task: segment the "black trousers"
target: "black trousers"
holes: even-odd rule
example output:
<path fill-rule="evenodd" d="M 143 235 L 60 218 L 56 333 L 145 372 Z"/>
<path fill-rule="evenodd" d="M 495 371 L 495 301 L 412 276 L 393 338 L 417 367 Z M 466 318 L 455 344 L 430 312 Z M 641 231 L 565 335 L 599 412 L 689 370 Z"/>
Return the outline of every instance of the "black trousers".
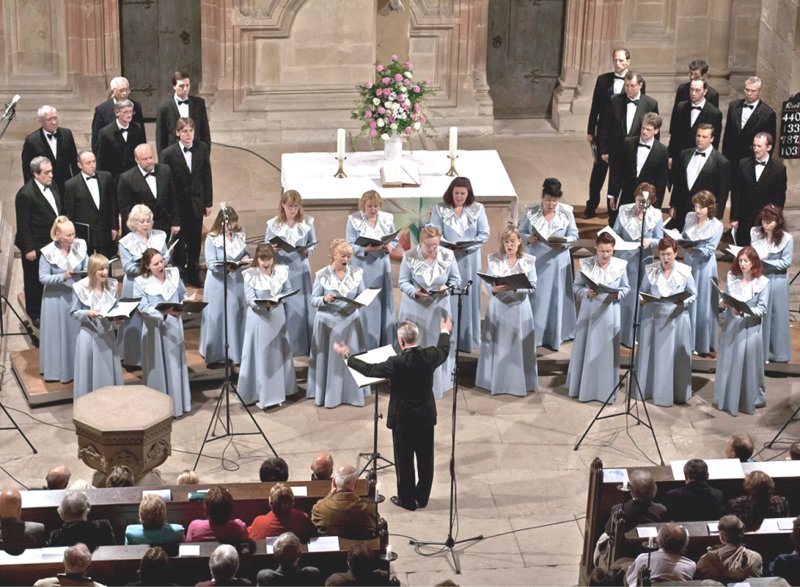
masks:
<path fill-rule="evenodd" d="M 37 248 L 35 261 L 28 261 L 25 257 L 25 252 L 22 253 L 23 284 L 24 288 L 26 312 L 31 319 L 39 319 L 41 310 L 41 306 L 43 291 L 43 286 L 39 280 L 39 259 L 41 254 Z"/>
<path fill-rule="evenodd" d="M 202 236 L 203 221 L 203 217 L 197 218 L 189 204 L 189 211 L 181 207 L 181 216 L 180 221 L 181 231 L 178 235 L 181 239 L 175 247 L 174 256 L 174 266 L 186 271 L 188 276 L 198 277 L 199 271 L 199 260 Z"/>
<path fill-rule="evenodd" d="M 432 485 L 434 470 L 434 426 L 415 426 L 411 429 L 403 431 L 402 426 L 397 425 L 392 431 L 397 482 L 397 494 L 401 504 L 413 507 L 415 503 L 420 507 L 425 507 L 428 502 Z M 414 460 L 416 456 L 416 477 L 414 467 Z"/>
<path fill-rule="evenodd" d="M 601 191 L 606 179 L 608 168 L 608 164 L 600 158 L 598 152 L 598 160 L 593 164 L 589 186 L 589 199 L 586 205 L 587 211 L 594 212 L 598 207 L 601 200 Z"/>

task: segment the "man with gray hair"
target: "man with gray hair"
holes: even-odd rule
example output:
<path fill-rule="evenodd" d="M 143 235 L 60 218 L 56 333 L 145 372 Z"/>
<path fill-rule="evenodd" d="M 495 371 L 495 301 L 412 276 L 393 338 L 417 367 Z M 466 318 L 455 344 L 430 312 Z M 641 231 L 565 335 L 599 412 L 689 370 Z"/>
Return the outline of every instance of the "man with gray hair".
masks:
<path fill-rule="evenodd" d="M 104 587 L 104 585 L 93 580 L 85 574 L 92 561 L 91 553 L 88 547 L 83 543 L 79 543 L 64 550 L 63 560 L 65 572 L 53 577 L 44 578 L 34 583 L 34 587 L 56 587 L 62 585 Z"/>
<path fill-rule="evenodd" d="M 78 491 L 68 491 L 57 509 L 63 523 L 63 527 L 51 532 L 49 542 L 49 546 L 70 546 L 80 542 L 86 545 L 92 552 L 99 546 L 112 545 L 116 544 L 112 528 L 108 520 L 103 519 L 89 521 L 88 516 L 91 509 L 91 504 L 85 493 Z"/>
<path fill-rule="evenodd" d="M 393 504 L 410 511 L 427 506 L 431 490 L 434 471 L 434 430 L 437 414 L 432 388 L 434 370 L 448 358 L 452 323 L 449 317 L 440 319 L 441 333 L 436 347 L 420 348 L 418 344 L 419 334 L 417 325 L 410 321 L 403 321 L 398 325 L 397 336 L 401 353 L 380 364 L 369 364 L 350 354 L 350 350 L 345 343 L 334 343 L 334 350 L 345 358 L 349 367 L 368 376 L 388 379 L 390 383 L 390 396 L 388 409 L 387 426 L 392 431 L 397 483 L 397 495 L 390 498 Z M 415 482 L 414 460 L 416 456 L 418 481 Z"/>
<path fill-rule="evenodd" d="M 658 550 L 652 553 L 646 552 L 638 555 L 634 562 L 628 569 L 626 577 L 628 586 L 633 586 L 650 583 L 639 582 L 640 576 L 644 569 L 649 567 L 649 579 L 654 582 L 676 582 L 692 580 L 696 567 L 695 562 L 683 555 L 689 541 L 689 536 L 685 528 L 674 523 L 670 522 L 660 528 L 657 537 Z"/>
<path fill-rule="evenodd" d="M 213 580 L 198 582 L 195 587 L 211 587 L 224 585 L 228 586 L 245 585 L 249 585 L 253 584 L 249 580 L 236 577 L 239 567 L 239 555 L 235 548 L 228 544 L 222 544 L 215 549 L 209 558 L 209 569 Z"/>
<path fill-rule="evenodd" d="M 662 522 L 666 513 L 666 506 L 653 501 L 657 491 L 655 480 L 649 472 L 641 470 L 636 470 L 629 475 L 629 488 L 632 500 L 613 506 L 605 530 L 609 536 L 614 536 L 616 521 L 621 518 L 624 520 L 626 531 L 641 524 Z"/>
<path fill-rule="evenodd" d="M 134 149 L 141 144 L 146 144 L 146 140 L 143 126 L 132 120 L 134 107 L 133 102 L 127 99 L 118 101 L 114 106 L 115 119 L 99 130 L 95 153 L 97 160 L 97 169 L 110 172 L 115 183 L 121 174 L 135 166 Z M 127 217 L 122 215 L 123 224 Z"/>
<path fill-rule="evenodd" d="M 30 165 L 32 160 L 40 156 L 47 157 L 53 166 L 54 182 L 62 195 L 65 182 L 79 171 L 77 164 L 77 150 L 71 129 L 59 127 L 58 112 L 54 106 L 44 105 L 37 110 L 37 117 L 40 127 L 25 138 L 21 155 L 22 171 L 25 183 L 30 181 L 33 176 Z"/>
<path fill-rule="evenodd" d="M 99 133 L 101 128 L 115 121 L 115 115 L 114 108 L 116 103 L 125 100 L 130 100 L 133 105 L 133 115 L 132 120 L 144 128 L 144 119 L 141 104 L 129 97 L 130 91 L 129 81 L 124 77 L 115 77 L 110 81 L 108 94 L 109 98 L 98 105 L 95 109 L 92 124 L 92 130 L 91 143 L 93 152 L 97 151 Z"/>
<path fill-rule="evenodd" d="M 744 84 L 744 97 L 731 101 L 728 108 L 724 133 L 722 139 L 721 152 L 735 168 L 740 160 L 749 156 L 755 135 L 760 132 L 768 132 L 774 141 L 777 136 L 777 119 L 775 111 L 768 105 L 761 100 L 762 81 L 759 77 L 753 76 L 747 79 Z"/>
<path fill-rule="evenodd" d="M 299 562 L 302 551 L 301 543 L 298 537 L 291 532 L 285 532 L 276 539 L 273 546 L 273 553 L 279 565 L 276 570 L 268 569 L 261 570 L 257 576 L 257 585 L 262 586 L 295 585 L 322 585 L 322 578 L 319 570 L 315 567 L 300 567 Z"/>
<path fill-rule="evenodd" d="M 344 465 L 338 469 L 331 482 L 331 490 L 328 495 L 316 502 L 312 509 L 311 519 L 320 535 L 336 535 L 356 539 L 365 539 L 375 536 L 378 519 L 376 502 L 359 497 L 356 490 L 359 475 L 357 469 L 351 465 Z"/>
<path fill-rule="evenodd" d="M 122 218 L 127 219 L 134 205 L 143 204 L 149 207 L 153 214 L 153 228 L 164 231 L 168 235 L 177 233 L 181 230 L 179 209 L 170 168 L 166 164 L 156 163 L 152 147 L 146 143 L 137 146 L 134 150 L 135 165 L 120 175 L 117 185 L 117 193 L 120 213 Z"/>

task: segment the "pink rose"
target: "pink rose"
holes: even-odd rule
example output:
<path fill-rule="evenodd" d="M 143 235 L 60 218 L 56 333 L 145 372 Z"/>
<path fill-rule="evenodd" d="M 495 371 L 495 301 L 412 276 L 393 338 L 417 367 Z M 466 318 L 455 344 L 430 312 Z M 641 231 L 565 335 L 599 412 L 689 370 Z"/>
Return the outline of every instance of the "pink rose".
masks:
<path fill-rule="evenodd" d="M 376 96 L 380 96 L 383 95 L 383 89 L 381 88 L 377 88 L 375 92 Z"/>
<path fill-rule="evenodd" d="M 404 129 L 404 133 L 407 134 L 411 134 L 412 130 L 411 127 L 407 127 Z"/>
<path fill-rule="evenodd" d="M 411 114 L 410 116 L 411 120 L 416 122 L 418 119 L 419 118 L 417 114 Z"/>
<path fill-rule="evenodd" d="M 410 70 L 413 69 L 413 63 L 409 61 L 406 61 L 404 65 L 406 69 Z"/>
<path fill-rule="evenodd" d="M 384 107 L 379 107 L 377 111 L 378 111 L 379 114 L 383 115 L 386 111 Z"/>
<path fill-rule="evenodd" d="M 424 125 L 426 122 L 426 117 L 424 115 L 420 115 L 419 120 L 420 118 L 420 123 Z"/>
<path fill-rule="evenodd" d="M 410 108 L 410 103 L 406 102 L 402 104 L 402 109 L 408 111 Z"/>
<path fill-rule="evenodd" d="M 382 72 L 384 68 L 384 66 L 380 64 L 379 63 L 376 67 L 376 71 L 378 72 Z"/>
<path fill-rule="evenodd" d="M 370 132 L 370 136 L 373 137 L 373 138 L 378 136 L 378 132 L 377 130 L 373 128 Z"/>
<path fill-rule="evenodd" d="M 392 80 L 388 77 L 385 77 L 381 80 L 383 84 L 389 84 L 391 81 Z"/>
<path fill-rule="evenodd" d="M 377 124 L 375 120 L 371 120 L 369 123 L 370 128 L 374 129 L 377 128 Z"/>
<path fill-rule="evenodd" d="M 416 103 L 415 105 L 414 103 L 414 108 L 415 112 L 420 112 L 421 108 L 421 104 L 420 103 Z"/>
<path fill-rule="evenodd" d="M 418 93 L 420 92 L 420 87 L 418 85 L 414 85 L 412 89 L 413 92 Z"/>
<path fill-rule="evenodd" d="M 397 54 L 392 54 L 391 57 L 392 61 L 398 61 L 399 57 Z"/>
<path fill-rule="evenodd" d="M 395 81 L 400 82 L 403 80 L 403 76 L 399 73 L 397 73 L 396 75 L 395 73 L 394 79 Z"/>
<path fill-rule="evenodd" d="M 403 82 L 405 86 L 408 86 L 412 83 L 410 79 L 404 79 Z"/>
<path fill-rule="evenodd" d="M 373 86 L 373 82 L 369 81 L 367 81 L 364 86 L 365 86 L 366 89 L 371 89 Z"/>
<path fill-rule="evenodd" d="M 365 118 L 370 118 L 372 117 L 372 113 L 370 110 L 366 110 L 364 114 Z"/>

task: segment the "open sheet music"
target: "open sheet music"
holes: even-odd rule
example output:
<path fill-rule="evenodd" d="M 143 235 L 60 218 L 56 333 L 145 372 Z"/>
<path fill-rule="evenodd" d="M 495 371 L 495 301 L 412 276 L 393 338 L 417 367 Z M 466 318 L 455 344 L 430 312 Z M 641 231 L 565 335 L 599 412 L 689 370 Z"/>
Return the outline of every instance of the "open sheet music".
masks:
<path fill-rule="evenodd" d="M 391 357 L 396 355 L 394 349 L 390 344 L 358 354 L 352 355 L 357 357 L 362 361 L 369 364 L 377 364 L 382 363 Z M 364 387 L 377 384 L 387 380 L 383 378 L 376 378 L 368 377 L 360 373 L 353 369 L 348 367 L 358 387 Z"/>

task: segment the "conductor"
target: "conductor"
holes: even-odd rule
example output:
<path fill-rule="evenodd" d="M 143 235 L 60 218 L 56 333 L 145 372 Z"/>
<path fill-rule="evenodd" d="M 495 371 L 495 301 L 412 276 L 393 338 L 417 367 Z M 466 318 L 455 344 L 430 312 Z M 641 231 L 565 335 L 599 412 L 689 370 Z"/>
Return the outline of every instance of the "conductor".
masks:
<path fill-rule="evenodd" d="M 369 377 L 387 378 L 390 383 L 390 397 L 388 409 L 387 426 L 392 432 L 397 482 L 397 495 L 390 498 L 393 504 L 413 512 L 417 507 L 424 508 L 428 502 L 432 485 L 434 468 L 434 431 L 437 415 L 433 389 L 433 372 L 448 358 L 452 323 L 449 317 L 440 320 L 441 331 L 437 346 L 424 348 L 418 347 L 419 331 L 417 325 L 410 321 L 402 321 L 397 327 L 397 339 L 402 353 L 378 364 L 369 364 L 350 354 L 350 350 L 345 343 L 334 343 L 334 350 L 346 360 L 348 366 Z M 414 456 L 417 460 L 417 481 L 415 485 Z"/>

